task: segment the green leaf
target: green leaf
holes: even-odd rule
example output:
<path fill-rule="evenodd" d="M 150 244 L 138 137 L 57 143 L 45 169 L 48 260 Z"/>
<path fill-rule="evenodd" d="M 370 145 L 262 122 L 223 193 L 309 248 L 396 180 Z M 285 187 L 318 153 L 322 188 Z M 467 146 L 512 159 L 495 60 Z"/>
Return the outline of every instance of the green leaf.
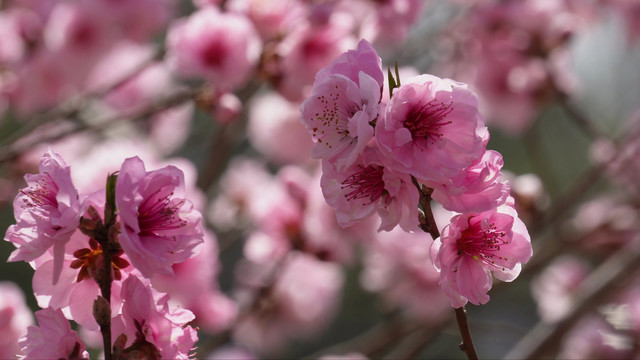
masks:
<path fill-rule="evenodd" d="M 105 225 L 108 226 L 112 225 L 115 221 L 115 213 L 116 209 L 115 198 L 116 189 L 115 191 L 117 176 L 117 172 L 108 175 L 106 183 L 106 192 L 105 219 Z"/>

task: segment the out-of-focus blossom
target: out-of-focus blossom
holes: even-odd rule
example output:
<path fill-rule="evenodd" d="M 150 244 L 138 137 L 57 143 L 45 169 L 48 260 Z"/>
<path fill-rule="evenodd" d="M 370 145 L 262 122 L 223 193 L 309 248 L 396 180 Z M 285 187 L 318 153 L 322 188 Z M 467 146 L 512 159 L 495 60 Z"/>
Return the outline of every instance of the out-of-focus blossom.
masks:
<path fill-rule="evenodd" d="M 389 232 L 382 232 L 377 235 L 375 241 L 367 244 L 364 261 L 365 268 L 361 276 L 361 282 L 364 288 L 370 291 L 381 292 L 384 299 L 392 305 L 405 309 L 413 316 L 417 316 L 422 320 L 428 322 L 440 320 L 447 315 L 449 307 L 449 300 L 440 289 L 439 280 L 440 276 L 431 263 L 429 256 L 429 248 L 433 242 L 430 235 L 424 232 L 409 233 L 397 228 Z"/>
<path fill-rule="evenodd" d="M 285 35 L 297 24 L 304 20 L 306 13 L 306 9 L 302 1 L 298 0 L 266 1 L 264 0 L 231 0 L 226 3 L 227 10 L 243 14 L 251 20 L 263 39 L 266 40 L 277 38 Z"/>
<path fill-rule="evenodd" d="M 256 356 L 247 350 L 242 348 L 237 347 L 225 346 L 227 347 L 222 347 L 214 351 L 206 356 L 207 359 L 216 360 L 259 360 Z"/>
<path fill-rule="evenodd" d="M 325 355 L 318 358 L 318 360 L 366 360 L 369 358 L 364 355 L 360 353 L 354 352 L 353 352 L 341 355 Z"/>
<path fill-rule="evenodd" d="M 228 327 L 235 318 L 237 311 L 236 304 L 220 292 L 215 282 L 219 271 L 217 241 L 213 233 L 205 232 L 204 243 L 201 251 L 195 256 L 182 262 L 172 265 L 174 275 L 155 275 L 151 280 L 153 287 L 158 291 L 168 293 L 171 297 L 171 301 L 177 303 L 194 313 L 197 326 L 211 332 L 215 332 Z"/>
<path fill-rule="evenodd" d="M 509 195 L 510 189 L 509 184 L 503 177 L 501 171 L 503 164 L 502 156 L 497 151 L 487 150 L 481 158 L 469 167 L 462 170 L 459 174 L 445 182 L 432 183 L 434 190 L 432 197 L 443 205 L 448 210 L 460 212 L 478 212 L 485 211 L 498 206 L 505 202 Z"/>
<path fill-rule="evenodd" d="M 171 65 L 180 73 L 186 76 L 203 77 L 223 91 L 231 90 L 245 82 L 256 65 L 260 54 L 261 42 L 251 22 L 242 15 L 231 13 L 222 13 L 213 7 L 206 7 L 197 11 L 187 18 L 179 20 L 172 25 L 167 35 L 168 58 Z"/>
<path fill-rule="evenodd" d="M 79 224 L 83 209 L 83 202 L 72 182 L 70 169 L 58 154 L 50 150 L 41 159 L 39 167 L 39 174 L 25 174 L 25 180 L 29 186 L 22 189 L 14 201 L 14 215 L 18 224 L 10 226 L 4 239 L 13 243 L 18 248 L 9 256 L 9 261 L 31 261 L 42 255 L 47 249 L 53 248 L 54 258 L 53 283 L 57 282 L 60 275 L 66 244 Z"/>
<path fill-rule="evenodd" d="M 258 353 L 272 353 L 283 346 L 288 339 L 300 339 L 313 335 L 330 321 L 338 301 L 343 281 L 343 276 L 338 265 L 326 262 L 320 262 L 311 256 L 297 252 L 291 252 L 288 256 L 279 275 L 268 296 L 259 299 L 254 303 L 248 316 L 239 322 L 234 332 L 234 339 L 239 343 Z M 253 275 L 239 274 L 252 281 L 257 281 Z M 265 277 L 265 267 L 261 266 L 256 270 Z M 253 299 L 252 294 L 247 294 L 247 302 Z M 275 269 L 267 267 L 266 275 Z"/>
<path fill-rule="evenodd" d="M 144 164 L 138 157 L 126 159 L 122 165 L 116 183 L 116 203 L 120 218 L 121 230 L 119 242 L 135 267 L 141 271 L 144 276 L 149 277 L 156 273 L 173 274 L 172 265 L 183 261 L 195 255 L 196 249 L 203 241 L 203 231 L 201 221 L 201 215 L 185 197 L 184 173 L 173 165 L 152 171 L 146 171 Z"/>
<path fill-rule="evenodd" d="M 299 107 L 275 93 L 267 93 L 254 98 L 249 109 L 249 116 L 248 135 L 252 145 L 268 158 L 280 164 L 299 163 L 307 162 L 310 158 L 310 153 L 313 143 L 308 134 L 306 129 L 299 120 Z"/>
<path fill-rule="evenodd" d="M 389 0 L 391 1 L 373 2 L 374 6 L 373 10 L 361 25 L 360 34 L 361 37 L 368 39 L 378 47 L 383 48 L 393 48 L 402 43 L 407 39 L 410 27 L 414 24 L 420 15 L 425 1 L 417 0 Z"/>
<path fill-rule="evenodd" d="M 134 276 L 130 276 L 123 284 L 121 296 L 123 300 L 122 314 L 115 317 L 112 321 L 112 336 L 115 340 L 114 350 L 126 357 L 181 359 L 188 359 L 198 338 L 196 330 L 187 324 L 194 319 L 194 315 L 188 310 L 169 306 L 169 296 L 160 294 Z"/>
<path fill-rule="evenodd" d="M 29 326 L 33 324 L 33 314 L 26 304 L 24 295 L 22 291 L 16 284 L 9 282 L 0 282 L 0 358 L 14 358 L 21 353 L 18 344 L 18 339 L 25 335 Z"/>
<path fill-rule="evenodd" d="M 527 0 L 521 1 L 490 2 L 475 6 L 462 23 L 465 27 L 471 41 L 465 45 L 468 53 L 472 75 L 472 85 L 478 92 L 482 102 L 486 107 L 488 121 L 509 133 L 517 135 L 528 129 L 541 105 L 548 103 L 559 91 L 571 92 L 575 86 L 567 61 L 568 53 L 565 45 L 579 25 L 578 16 L 572 12 L 565 0 Z"/>
<path fill-rule="evenodd" d="M 440 238 L 435 241 L 431 248 L 431 257 L 436 267 L 440 272 L 440 283 L 443 291 L 449 296 L 451 304 L 454 308 L 463 307 L 468 301 L 477 305 L 489 302 L 488 292 L 492 285 L 492 275 L 503 281 L 512 281 L 520 274 L 521 266 L 533 255 L 529 234 L 524 224 L 517 216 L 512 198 L 508 198 L 506 203 L 497 208 L 480 213 L 466 213 L 454 216 L 449 226 L 445 228 Z"/>
<path fill-rule="evenodd" d="M 413 231 L 418 229 L 418 209 L 416 205 L 419 199 L 419 194 L 408 174 L 397 172 L 385 166 L 376 148 L 366 148 L 355 163 L 341 171 L 329 162 L 323 162 L 323 172 L 321 183 L 323 193 L 327 201 L 336 211 L 337 218 L 340 225 L 345 227 L 374 213 L 380 215 L 382 222 L 379 229 L 389 231 L 399 224 L 405 231 Z"/>
<path fill-rule="evenodd" d="M 589 269 L 585 263 L 574 257 L 567 255 L 555 259 L 552 263 L 535 278 L 532 283 L 532 294 L 538 305 L 538 312 L 543 321 L 553 322 L 561 319 L 574 305 L 573 297 L 583 280 L 587 277 Z"/>
<path fill-rule="evenodd" d="M 143 42 L 152 40 L 153 36 L 163 29 L 167 24 L 173 11 L 172 7 L 175 5 L 169 0 L 130 0 L 124 1 L 98 0 L 93 6 L 97 7 L 109 16 L 112 26 L 115 26 L 124 37 L 139 42 Z"/>
<path fill-rule="evenodd" d="M 317 72 L 329 64 L 342 53 L 355 45 L 356 40 L 351 35 L 351 28 L 338 20 L 342 19 L 335 19 L 319 25 L 307 24 L 296 26 L 294 30 L 278 44 L 276 51 L 280 58 L 278 78 L 276 82 L 276 88 L 284 97 L 291 101 L 301 101 L 311 95 L 314 78 Z"/>
<path fill-rule="evenodd" d="M 575 360 L 588 359 L 626 359 L 633 358 L 635 354 L 632 353 L 633 347 L 632 339 L 615 330 L 604 318 L 598 315 L 594 315 L 581 320 L 564 336 L 558 356 L 558 358 Z"/>
<path fill-rule="evenodd" d="M 395 170 L 406 174 L 410 174 L 422 181 L 442 181 L 455 176 L 462 170 L 480 159 L 485 150 L 484 138 L 486 134 L 484 120 L 478 111 L 476 95 L 463 84 L 447 79 L 441 79 L 431 75 L 420 75 L 405 82 L 394 93 L 392 98 L 386 108 L 385 116 L 380 119 L 376 126 L 376 139 L 386 165 Z"/>
<path fill-rule="evenodd" d="M 89 359 L 89 355 L 85 348 L 85 345 L 78 335 L 76 331 L 72 330 L 69 322 L 64 316 L 60 309 L 54 309 L 49 307 L 38 311 L 35 314 L 38 322 L 38 326 L 30 326 L 26 335 L 19 340 L 18 344 L 21 348 L 24 355 L 23 359 Z"/>
<path fill-rule="evenodd" d="M 228 124 L 232 122 L 238 118 L 242 112 L 243 107 L 242 103 L 238 97 L 232 93 L 224 93 L 217 97 L 215 106 L 214 119 L 219 122 L 223 124 Z"/>
<path fill-rule="evenodd" d="M 627 202 L 626 196 L 619 194 L 604 194 L 581 204 L 571 222 L 578 235 L 576 245 L 591 252 L 601 255 L 610 254 L 631 241 L 640 229 L 637 207 Z"/>

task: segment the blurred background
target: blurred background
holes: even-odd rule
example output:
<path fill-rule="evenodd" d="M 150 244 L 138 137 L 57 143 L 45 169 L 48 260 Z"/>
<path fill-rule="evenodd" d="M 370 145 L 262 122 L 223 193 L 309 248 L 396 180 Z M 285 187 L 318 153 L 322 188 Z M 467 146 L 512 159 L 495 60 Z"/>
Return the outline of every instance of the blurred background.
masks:
<path fill-rule="evenodd" d="M 25 185 L 24 174 L 38 172 L 39 159 L 49 147 L 65 158 L 80 193 L 90 193 L 103 187 L 108 173 L 118 170 L 124 158 L 139 155 L 152 170 L 172 163 L 185 171 L 188 195 L 203 215 L 208 232 L 206 251 L 198 260 L 184 266 L 185 287 L 164 283 L 173 300 L 196 313 L 199 330 L 198 358 L 307 358 L 350 354 L 348 358 L 465 358 L 449 301 L 442 295 L 427 251 L 432 241 L 428 234 L 378 233 L 376 218 L 342 230 L 319 190 L 319 162 L 310 158 L 311 137 L 299 120 L 299 105 L 310 93 L 315 73 L 363 38 L 369 40 L 381 56 L 384 71 L 398 62 L 401 81 L 424 72 L 466 83 L 476 92 L 491 135 L 488 148 L 500 152 L 520 217 L 528 226 L 535 254 L 514 283 L 494 283 L 489 304 L 467 307 L 471 329 L 480 358 L 636 358 L 640 356 L 640 283 L 635 280 L 640 263 L 638 245 L 640 193 L 640 4 L 632 0 L 449 0 L 192 0 L 0 0 L 0 230 L 14 224 L 13 199 Z M 0 243 L 0 315 L 0 331 L 14 342 L 0 342 L 0 359 L 15 353 L 15 340 L 31 321 L 28 314 L 17 320 L 20 289 L 31 312 L 40 309 L 31 285 L 34 269 L 25 262 L 5 262 L 15 247 L 5 240 Z M 443 228 L 452 214 L 434 204 L 438 225 Z M 79 329 L 89 344 L 96 344 L 94 335 Z M 100 356 L 98 341 L 91 356 Z"/>

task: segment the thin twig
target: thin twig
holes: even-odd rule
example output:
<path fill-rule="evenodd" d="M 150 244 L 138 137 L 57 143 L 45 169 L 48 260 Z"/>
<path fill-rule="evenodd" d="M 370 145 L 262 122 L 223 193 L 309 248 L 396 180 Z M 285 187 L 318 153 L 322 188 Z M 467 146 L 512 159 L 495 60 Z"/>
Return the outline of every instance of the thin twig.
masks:
<path fill-rule="evenodd" d="M 27 142 L 7 145 L 0 148 L 0 163 L 12 160 L 27 151 L 40 144 L 54 141 L 62 139 L 70 135 L 84 131 L 100 131 L 123 121 L 133 121 L 146 118 L 158 112 L 178 105 L 197 97 L 201 90 L 199 89 L 182 89 L 160 100 L 140 109 L 138 109 L 127 114 L 120 114 L 97 121 L 97 125 L 91 125 L 85 122 L 75 122 L 71 128 L 62 130 L 56 134 L 50 134 Z"/>
<path fill-rule="evenodd" d="M 416 178 L 412 176 L 412 182 L 418 189 L 420 195 L 419 204 L 421 211 L 419 220 L 422 230 L 430 234 L 434 240 L 440 237 L 440 234 L 431 207 L 431 196 L 433 192 L 433 189 L 419 183 Z M 465 309 L 462 307 L 454 309 L 458 326 L 462 337 L 462 342 L 459 347 L 467 356 L 470 360 L 474 360 L 478 359 L 471 336 L 470 328 L 469 328 Z"/>
<path fill-rule="evenodd" d="M 531 359 L 538 359 L 557 351 L 563 337 L 581 317 L 609 299 L 622 289 L 624 284 L 637 275 L 640 265 L 640 236 L 636 238 L 609 258 L 601 265 L 584 281 L 576 295 L 573 308 L 561 319 L 553 323 L 539 322 L 504 358 Z"/>

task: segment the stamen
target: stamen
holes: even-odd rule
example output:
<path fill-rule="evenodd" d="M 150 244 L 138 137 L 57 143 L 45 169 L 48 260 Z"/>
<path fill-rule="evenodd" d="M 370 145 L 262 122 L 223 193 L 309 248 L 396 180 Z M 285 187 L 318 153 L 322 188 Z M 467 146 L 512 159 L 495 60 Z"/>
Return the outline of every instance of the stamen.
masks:
<path fill-rule="evenodd" d="M 368 198 L 369 202 L 364 205 L 370 204 L 379 199 L 384 194 L 385 190 L 383 178 L 383 166 L 370 166 L 367 167 L 359 166 L 359 170 L 352 174 L 343 181 L 341 188 L 343 189 L 350 188 L 351 190 L 343 196 L 349 201 L 364 198 Z"/>
<path fill-rule="evenodd" d="M 446 104 L 434 99 L 421 106 L 417 106 L 411 109 L 406 119 L 403 123 L 404 127 L 408 129 L 411 133 L 413 138 L 424 138 L 434 143 L 442 137 L 442 128 L 452 122 L 451 120 L 446 120 L 446 116 L 453 111 L 453 101 Z"/>
<path fill-rule="evenodd" d="M 24 204 L 23 205 L 24 208 L 31 207 L 51 206 L 55 207 L 59 206 L 55 195 L 58 193 L 59 189 L 49 174 L 45 172 L 43 176 L 39 177 L 35 182 L 35 186 L 30 186 L 28 190 L 21 190 L 19 191 L 27 197 L 23 199 Z"/>

